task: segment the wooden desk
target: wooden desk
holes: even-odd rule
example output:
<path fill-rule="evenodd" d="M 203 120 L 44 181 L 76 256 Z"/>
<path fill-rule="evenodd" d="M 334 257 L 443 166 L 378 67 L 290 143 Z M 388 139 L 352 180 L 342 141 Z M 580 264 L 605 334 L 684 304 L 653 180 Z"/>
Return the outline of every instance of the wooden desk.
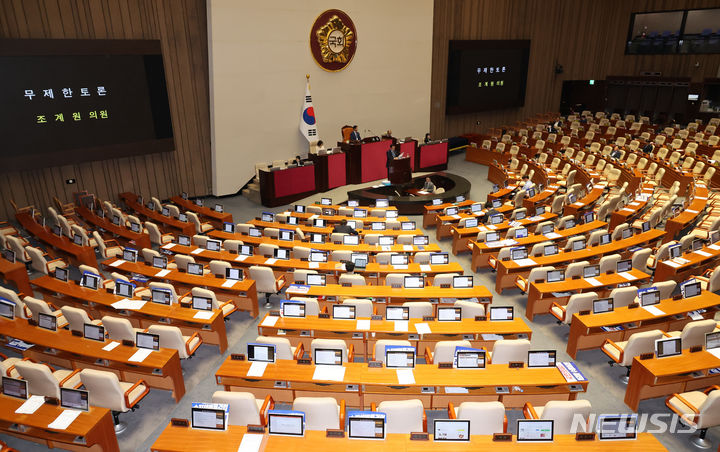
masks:
<path fill-rule="evenodd" d="M 592 221 L 593 222 L 578 225 L 571 228 L 554 231 L 554 235 L 548 236 L 541 234 L 530 234 L 527 238 L 515 239 L 516 244 L 511 246 L 523 246 L 530 247 L 538 243 L 546 242 L 556 242 L 560 245 L 564 244 L 569 237 L 588 234 L 589 232 L 606 227 L 607 223 L 596 220 Z M 492 242 L 490 247 L 487 242 L 478 242 L 471 240 L 468 245 L 472 252 L 471 267 L 474 272 L 481 268 L 490 268 L 489 261 L 491 256 L 496 258 L 500 249 L 504 247 L 501 242 Z"/>
<path fill-rule="evenodd" d="M 681 330 L 686 324 L 692 320 L 686 313 L 697 310 L 704 309 L 703 317 L 712 319 L 720 306 L 720 296 L 711 292 L 703 291 L 701 295 L 689 299 L 679 300 L 666 299 L 653 306 L 663 311 L 664 315 L 656 316 L 641 307 L 632 309 L 625 307 L 618 308 L 611 312 L 599 314 L 574 315 L 570 327 L 567 349 L 567 353 L 575 359 L 579 350 L 585 350 L 601 347 L 605 340 L 609 339 L 615 342 L 626 341 L 633 333 L 658 329 L 665 331 L 674 331 Z M 604 331 L 602 327 L 613 327 L 622 326 L 622 331 Z"/>
<path fill-rule="evenodd" d="M 179 288 L 190 289 L 194 287 L 202 287 L 214 291 L 219 302 L 231 300 L 238 309 L 250 312 L 253 317 L 258 317 L 258 306 L 257 293 L 255 281 L 248 279 L 241 281 L 236 281 L 232 287 L 224 287 L 223 284 L 227 281 L 223 278 L 217 278 L 211 275 L 199 276 L 180 272 L 176 270 L 171 270 L 163 276 L 156 276 L 162 270 L 143 263 L 134 263 L 115 258 L 111 258 L 103 262 L 104 267 L 108 272 L 116 271 L 127 273 L 136 273 L 155 280 L 170 283 Z M 123 261 L 118 265 L 111 265 L 118 261 Z"/>
<path fill-rule="evenodd" d="M 344 143 L 340 143 L 340 147 L 346 153 L 346 179 L 348 184 L 357 184 L 387 178 L 386 160 L 387 162 L 386 153 L 394 142 L 389 139 L 382 139 L 378 141 Z"/>
<path fill-rule="evenodd" d="M 537 206 L 549 204 L 554 198 L 557 194 L 560 187 L 558 185 L 550 184 L 542 191 L 529 198 L 525 198 L 523 201 L 523 207 L 527 208 L 529 213 L 534 213 L 534 210 Z M 551 179 L 555 182 L 555 176 Z M 550 183 L 549 181 L 546 183 Z"/>
<path fill-rule="evenodd" d="M 641 360 L 636 357 L 633 361 L 624 401 L 633 411 L 637 411 L 639 404 L 641 400 L 701 389 L 720 383 L 720 373 L 709 374 L 709 370 L 720 367 L 720 360 L 705 350 L 691 354 L 688 349 L 684 349 L 682 355 Z"/>
<path fill-rule="evenodd" d="M 423 219 L 423 228 L 430 228 L 436 226 L 436 216 L 438 212 L 442 212 L 445 208 L 450 207 L 456 206 L 460 209 L 467 208 L 473 204 L 477 203 L 477 201 L 470 200 L 466 200 L 459 203 L 444 203 L 437 205 L 430 205 L 424 206 Z"/>
<path fill-rule="evenodd" d="M 673 218 L 667 219 L 665 229 L 667 233 L 664 242 L 679 238 L 681 231 L 697 220 L 698 216 L 702 214 L 706 208 L 708 201 L 708 196 L 709 192 L 706 186 L 700 182 L 694 182 L 694 195 L 691 201 L 683 211 Z"/>
<path fill-rule="evenodd" d="M 572 262 L 585 260 L 592 261 L 599 259 L 604 255 L 619 253 L 626 259 L 629 255 L 628 248 L 635 246 L 649 246 L 664 236 L 665 232 L 657 229 L 652 229 L 646 232 L 638 234 L 626 239 L 617 240 L 605 245 L 596 246 L 577 251 L 562 252 L 556 255 L 535 257 L 530 259 L 535 263 L 520 265 L 516 262 L 511 260 L 505 261 L 498 261 L 496 280 L 496 291 L 501 294 L 503 289 L 514 287 L 518 275 L 528 276 L 532 268 L 544 266 L 558 266 L 562 268 Z"/>
<path fill-rule="evenodd" d="M 120 199 L 124 202 L 126 206 L 134 211 L 138 214 L 160 225 L 163 225 L 176 235 L 181 234 L 192 236 L 197 232 L 194 224 L 189 222 L 182 222 L 177 219 L 170 216 L 165 216 L 155 210 L 151 210 L 144 205 L 137 203 L 138 195 L 128 192 L 124 192 L 119 194 Z"/>
<path fill-rule="evenodd" d="M 532 329 L 519 316 L 510 321 L 477 321 L 467 318 L 457 322 L 433 321 L 424 321 L 420 319 L 412 319 L 408 321 L 408 332 L 396 332 L 394 321 L 380 320 L 370 320 L 370 329 L 362 330 L 357 328 L 357 320 L 323 319 L 316 316 L 309 316 L 305 318 L 274 317 L 267 314 L 258 325 L 258 334 L 266 336 L 285 336 L 295 345 L 302 342 L 305 349 L 310 350 L 310 342 L 315 338 L 336 339 L 344 339 L 348 345 L 353 344 L 356 356 L 364 356 L 367 363 L 376 341 L 382 339 L 408 340 L 422 354 L 427 346 L 433 351 L 436 341 L 469 340 L 474 347 L 485 347 L 490 351 L 494 343 L 500 336 L 504 339 L 531 339 Z M 427 324 L 432 333 L 421 335 L 417 333 L 416 324 Z M 273 326 L 265 326 L 266 322 L 271 324 L 273 319 L 277 319 Z"/>
<path fill-rule="evenodd" d="M 155 324 L 165 324 L 178 327 L 182 330 L 184 335 L 199 334 L 205 344 L 218 345 L 220 353 L 224 353 L 228 346 L 226 329 L 223 318 L 222 310 L 215 310 L 210 319 L 200 319 L 193 317 L 200 311 L 177 304 L 166 305 L 148 302 L 139 310 L 118 310 L 112 307 L 112 304 L 124 298 L 110 293 L 103 289 L 95 291 L 91 289 L 84 288 L 71 281 L 66 283 L 48 276 L 33 279 L 32 283 L 42 295 L 43 299 L 59 307 L 63 306 L 80 307 L 85 310 L 94 318 L 98 319 L 106 315 L 116 317 L 127 318 L 135 328 L 146 328 Z"/>
<path fill-rule="evenodd" d="M 269 266 L 275 271 L 285 273 L 289 278 L 296 269 L 312 270 L 330 275 L 335 281 L 340 274 L 346 272 L 339 266 L 343 264 L 338 261 L 330 261 L 323 263 L 313 263 L 299 259 L 270 259 L 260 255 L 256 255 L 244 257 L 225 250 L 217 251 L 211 251 L 194 246 L 184 246 L 171 243 L 161 247 L 179 254 L 189 255 L 200 261 L 222 260 L 244 268 L 257 265 Z M 410 262 L 406 268 L 400 268 L 390 265 L 381 265 L 375 262 L 370 262 L 363 270 L 355 269 L 355 273 L 361 274 L 368 278 L 375 284 L 383 284 L 386 275 L 402 273 L 433 275 L 444 273 L 463 273 L 464 271 L 461 265 L 456 262 L 438 265 L 430 265 L 426 267 L 416 263 Z"/>
<path fill-rule="evenodd" d="M 505 221 L 495 225 L 484 225 L 472 228 L 452 228 L 452 251 L 454 255 L 470 251 L 468 247 L 469 241 L 476 237 L 479 232 L 496 232 L 503 233 L 511 227 L 511 221 Z M 513 222 L 522 227 L 530 228 L 542 222 L 557 219 L 557 214 L 547 212 L 540 216 L 529 216 L 522 220 Z"/>
<path fill-rule="evenodd" d="M 612 230 L 619 225 L 623 223 L 627 223 L 630 224 L 632 220 L 640 215 L 640 213 L 644 211 L 648 204 L 650 198 L 655 190 L 651 184 L 643 187 L 641 194 L 643 195 L 642 199 L 637 197 L 623 208 L 612 212 L 609 229 Z"/>
<path fill-rule="evenodd" d="M 3 280 L 11 282 L 15 285 L 19 292 L 28 295 L 32 295 L 32 290 L 29 281 L 29 279 L 25 265 L 19 261 L 12 263 L 0 256 L 0 275 Z"/>
<path fill-rule="evenodd" d="M 48 429 L 48 425 L 52 422 L 65 410 L 58 406 L 43 404 L 34 414 L 16 414 L 15 410 L 21 406 L 25 401 L 0 394 L 0 433 L 41 444 L 49 449 L 54 448 L 79 451 L 100 450 L 104 452 L 111 452 L 120 451 L 110 410 L 103 408 L 91 406 L 88 412 L 81 413 L 65 430 Z"/>
<path fill-rule="evenodd" d="M 170 198 L 170 201 L 185 210 L 194 212 L 205 218 L 217 228 L 222 229 L 222 223 L 228 222 L 232 223 L 233 219 L 232 214 L 227 212 L 217 212 L 212 208 L 205 206 L 199 206 L 195 203 L 180 196 L 175 196 Z"/>
<path fill-rule="evenodd" d="M 348 250 L 359 253 L 369 253 L 376 254 L 380 252 L 392 252 L 415 253 L 424 251 L 427 252 L 441 252 L 439 245 L 433 243 L 424 246 L 406 245 L 396 245 L 384 247 L 379 245 L 372 245 L 361 243 L 358 245 L 346 245 L 330 243 L 314 243 L 299 240 L 289 241 L 274 239 L 267 237 L 252 237 L 246 234 L 234 233 L 230 233 L 222 231 L 210 231 L 207 235 L 212 238 L 223 240 L 229 239 L 242 241 L 246 244 L 257 246 L 263 243 L 276 245 L 282 248 L 292 249 L 293 247 L 298 246 L 326 251 L 343 250 Z"/>
<path fill-rule="evenodd" d="M 452 228 L 457 226 L 462 218 L 479 218 L 486 214 L 486 210 L 484 209 L 481 211 L 476 213 L 472 213 L 467 210 L 460 211 L 455 215 L 443 215 L 439 212 L 436 216 L 435 223 L 437 227 L 436 234 L 436 239 L 439 240 L 453 236 L 452 235 Z M 508 218 L 514 210 L 513 205 L 505 204 L 494 210 Z"/>
<path fill-rule="evenodd" d="M 251 363 L 247 361 L 233 361 L 228 357 L 215 374 L 218 385 L 224 386 L 225 390 L 240 390 L 254 393 L 259 398 L 270 394 L 276 402 L 291 403 L 298 396 L 329 396 L 345 400 L 348 406 L 369 408 L 370 404 L 388 400 L 420 399 L 426 409 L 446 409 L 449 401 L 458 404 L 463 401 L 500 401 L 508 408 L 521 408 L 525 402 L 541 405 L 551 400 L 574 400 L 579 392 L 587 390 L 588 380 L 569 384 L 557 368 L 531 368 L 511 369 L 505 364 L 488 364 L 485 369 L 441 369 L 437 365 L 417 364 L 413 371 L 415 383 L 399 385 L 396 369 L 380 368 L 370 368 L 367 363 L 346 363 L 343 382 L 332 382 L 313 380 L 315 366 L 298 364 L 292 360 L 281 360 L 268 365 L 261 377 L 246 377 Z M 509 386 L 510 394 L 496 394 L 496 386 Z M 453 393 L 453 388 L 466 388 L 468 393 Z M 523 391 L 516 391 L 515 386 Z"/>
<path fill-rule="evenodd" d="M 67 256 L 75 263 L 88 265 L 97 268 L 98 266 L 94 249 L 90 246 L 81 246 L 77 245 L 69 238 L 65 236 L 59 237 L 51 232 L 50 227 L 44 227 L 31 217 L 28 211 L 16 213 L 16 218 L 23 228 L 40 241 L 46 244 L 54 250 L 59 251 L 62 255 Z"/>
<path fill-rule="evenodd" d="M 315 169 L 315 165 L 310 162 L 305 162 L 306 164 L 302 166 L 290 166 L 282 168 L 259 169 L 259 180 L 262 205 L 270 207 L 274 207 L 290 203 L 303 198 L 317 192 Z"/>
<path fill-rule="evenodd" d="M 342 438 L 327 438 L 324 431 L 306 431 L 304 437 L 272 436 L 266 434 L 260 449 L 265 452 L 284 452 L 302 450 L 326 450 L 341 449 L 348 452 L 365 452 L 370 448 L 378 452 L 422 452 L 443 450 L 466 451 L 492 450 L 497 452 L 518 450 L 532 452 L 567 450 L 582 450 L 588 452 L 608 452 L 608 442 L 598 440 L 577 442 L 574 435 L 555 435 L 553 443 L 547 444 L 538 443 L 520 444 L 514 440 L 510 442 L 494 442 L 491 435 L 472 435 L 469 442 L 455 442 L 445 445 L 431 441 L 409 441 L 409 435 L 388 433 L 385 440 L 372 442 Z M 199 450 L 210 452 L 236 452 L 246 431 L 246 427 L 232 425 L 225 431 L 201 430 L 168 425 L 151 447 L 152 452 L 193 452 Z M 629 452 L 658 452 L 666 450 L 658 440 L 650 433 L 639 433 L 636 441 L 623 441 L 622 449 Z"/>
<path fill-rule="evenodd" d="M 124 225 L 116 225 L 109 219 L 100 217 L 85 207 L 77 205 L 74 210 L 87 222 L 98 228 L 102 229 L 112 234 L 114 238 L 119 238 L 124 242 L 129 244 L 138 249 L 149 248 L 153 248 L 148 233 L 136 233 Z"/>
<path fill-rule="evenodd" d="M 607 184 L 606 182 L 600 182 L 595 184 L 594 183 L 592 190 L 582 198 L 571 204 L 566 204 L 563 208 L 563 215 L 566 216 L 568 215 L 577 216 L 583 211 L 588 209 L 592 209 L 595 204 L 600 197 L 602 195 Z"/>
<path fill-rule="evenodd" d="M 492 294 L 485 286 L 476 286 L 464 289 L 444 288 L 433 286 L 427 286 L 421 289 L 394 288 L 389 286 L 353 286 L 349 287 L 332 284 L 324 286 L 306 286 L 293 284 L 288 287 L 285 293 L 289 296 L 311 296 L 341 299 L 348 298 L 373 298 L 375 302 L 381 303 L 385 302 L 389 303 L 410 300 L 424 300 L 429 299 L 452 298 L 464 299 L 469 298 L 477 298 L 480 303 L 487 304 L 491 303 Z"/>
<path fill-rule="evenodd" d="M 640 285 L 649 282 L 651 276 L 639 270 L 633 268 L 629 273 L 636 279 L 628 280 L 616 273 L 608 274 L 602 274 L 595 278 L 602 285 L 598 286 L 594 286 L 584 279 L 569 279 L 561 282 L 543 283 L 534 282 L 530 283 L 526 308 L 526 317 L 532 321 L 535 315 L 542 314 L 549 314 L 552 303 L 556 303 L 562 305 L 566 305 L 571 296 L 559 297 L 554 296 L 553 293 L 560 292 L 572 292 L 573 294 L 587 292 L 597 292 L 599 297 L 603 297 L 608 296 L 610 291 L 622 283 L 630 283 L 634 285 Z"/>
<path fill-rule="evenodd" d="M 699 251 L 683 253 L 682 258 L 689 262 L 680 264 L 674 259 L 662 261 L 658 262 L 654 275 L 654 280 L 659 282 L 668 280 L 683 281 L 689 277 L 702 274 L 705 270 L 716 267 L 720 258 L 720 243 L 716 243 L 704 247 Z"/>
<path fill-rule="evenodd" d="M 177 403 L 185 393 L 184 381 L 178 351 L 173 349 L 162 349 L 152 352 L 143 362 L 130 362 L 129 359 L 138 349 L 134 347 L 119 345 L 111 351 L 102 350 L 110 341 L 104 343 L 75 336 L 68 330 L 59 330 L 54 332 L 30 325 L 23 319 L 12 320 L 0 318 L 0 339 L 3 345 L 9 341 L 8 337 L 16 338 L 36 345 L 22 352 L 24 357 L 28 357 L 34 360 L 45 362 L 69 369 L 90 368 L 116 373 L 121 381 L 133 383 L 141 379 L 145 380 L 149 387 L 170 390 Z"/>
<path fill-rule="evenodd" d="M 305 233 L 317 233 L 324 234 L 328 236 L 333 233 L 333 227 L 326 227 L 322 228 L 303 225 L 291 225 L 279 222 L 268 222 L 254 219 L 246 222 L 260 229 L 273 228 L 295 231 L 295 229 L 299 229 Z M 363 236 L 369 234 L 378 234 L 390 236 L 407 235 L 424 235 L 423 231 L 419 229 L 406 230 L 396 229 L 372 230 L 369 223 L 366 227 L 357 231 L 359 235 Z M 374 222 L 374 218 L 363 218 L 364 223 Z M 384 223 L 388 220 L 379 217 L 377 222 Z"/>
<path fill-rule="evenodd" d="M 444 140 L 438 143 L 430 143 L 417 146 L 415 156 L 415 171 L 441 171 L 447 169 L 448 155 L 448 142 Z"/>
<path fill-rule="evenodd" d="M 315 202 L 308 205 L 309 206 L 318 207 L 323 209 L 327 208 L 331 208 L 337 212 L 341 207 L 351 208 L 350 206 L 344 205 L 339 204 L 325 205 Z M 367 205 L 361 205 L 356 208 L 389 211 L 387 210 L 398 211 L 396 206 L 389 205 L 386 207 L 379 207 Z M 293 212 L 294 216 L 297 213 Z"/>

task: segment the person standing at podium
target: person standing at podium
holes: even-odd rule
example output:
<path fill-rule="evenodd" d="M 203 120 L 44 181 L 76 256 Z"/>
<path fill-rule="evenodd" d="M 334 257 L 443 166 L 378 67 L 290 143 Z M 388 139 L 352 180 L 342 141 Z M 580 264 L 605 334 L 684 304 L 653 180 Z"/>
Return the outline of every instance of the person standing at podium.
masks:
<path fill-rule="evenodd" d="M 355 125 L 353 126 L 353 130 L 350 135 L 350 141 L 360 141 L 361 139 L 361 137 L 359 133 L 357 127 L 359 126 Z"/>
<path fill-rule="evenodd" d="M 390 177 L 390 168 L 394 159 L 396 159 L 399 155 L 394 144 L 390 146 L 390 147 L 386 154 L 387 157 L 386 164 L 388 175 L 388 180 Z"/>

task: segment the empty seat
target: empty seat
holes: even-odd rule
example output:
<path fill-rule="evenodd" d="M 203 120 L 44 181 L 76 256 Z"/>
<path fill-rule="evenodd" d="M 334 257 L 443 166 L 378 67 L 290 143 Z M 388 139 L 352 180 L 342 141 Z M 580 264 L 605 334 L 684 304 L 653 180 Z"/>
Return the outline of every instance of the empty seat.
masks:
<path fill-rule="evenodd" d="M 275 403 L 270 395 L 266 396 L 265 399 L 256 399 L 253 394 L 246 392 L 215 391 L 212 397 L 212 403 L 221 403 L 229 405 L 228 421 L 228 425 L 248 426 L 248 424 L 257 425 L 265 425 L 267 421 L 267 411 L 275 408 Z"/>
<path fill-rule="evenodd" d="M 426 416 L 422 402 L 416 399 L 401 401 L 383 401 L 377 407 L 377 411 L 387 414 L 386 433 L 395 433 L 408 434 L 414 432 L 422 432 L 426 431 Z"/>
<path fill-rule="evenodd" d="M 89 402 L 91 406 L 97 406 L 111 410 L 114 420 L 116 433 L 121 433 L 125 430 L 126 426 L 119 421 L 119 414 L 136 409 L 138 402 L 148 394 L 149 388 L 143 379 L 133 383 L 120 381 L 115 373 L 90 369 L 83 369 L 80 373 L 80 378 L 89 395 Z"/>
<path fill-rule="evenodd" d="M 155 324 L 148 327 L 148 333 L 159 335 L 159 348 L 176 349 L 178 352 L 180 359 L 186 359 L 191 357 L 202 343 L 202 339 L 197 332 L 189 336 L 184 336 L 180 328 L 173 326 Z"/>
<path fill-rule="evenodd" d="M 76 388 L 80 386 L 80 369 L 72 370 L 56 370 L 47 365 L 24 360 L 16 362 L 15 369 L 21 378 L 28 382 L 28 390 L 29 394 L 49 397 L 60 399 L 60 388 Z"/>

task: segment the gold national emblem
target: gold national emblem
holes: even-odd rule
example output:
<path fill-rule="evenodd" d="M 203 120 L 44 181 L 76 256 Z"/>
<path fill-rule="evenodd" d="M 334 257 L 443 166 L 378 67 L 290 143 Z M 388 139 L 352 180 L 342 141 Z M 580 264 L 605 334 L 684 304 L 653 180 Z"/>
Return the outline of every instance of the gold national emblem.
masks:
<path fill-rule="evenodd" d="M 345 68 L 352 60 L 357 48 L 357 31 L 352 20 L 345 12 L 335 9 L 330 9 L 320 14 L 315 21 L 310 31 L 309 41 L 311 53 L 319 66 L 328 71 L 339 71 Z"/>
<path fill-rule="evenodd" d="M 349 60 L 350 47 L 355 39 L 354 32 L 349 28 L 343 22 L 337 15 L 333 15 L 327 23 L 316 31 L 317 40 L 320 47 L 322 59 L 327 63 L 347 63 Z"/>

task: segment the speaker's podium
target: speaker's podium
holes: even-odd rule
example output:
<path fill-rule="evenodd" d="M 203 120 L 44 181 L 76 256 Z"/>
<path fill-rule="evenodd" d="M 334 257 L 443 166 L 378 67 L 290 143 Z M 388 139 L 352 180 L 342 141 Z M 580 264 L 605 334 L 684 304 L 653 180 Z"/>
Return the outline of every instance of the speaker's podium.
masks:
<path fill-rule="evenodd" d="M 411 169 L 411 161 L 410 157 L 403 157 L 401 158 L 397 158 L 391 161 L 388 173 L 389 173 L 389 181 L 393 184 L 402 184 L 410 181 L 412 176 Z"/>

